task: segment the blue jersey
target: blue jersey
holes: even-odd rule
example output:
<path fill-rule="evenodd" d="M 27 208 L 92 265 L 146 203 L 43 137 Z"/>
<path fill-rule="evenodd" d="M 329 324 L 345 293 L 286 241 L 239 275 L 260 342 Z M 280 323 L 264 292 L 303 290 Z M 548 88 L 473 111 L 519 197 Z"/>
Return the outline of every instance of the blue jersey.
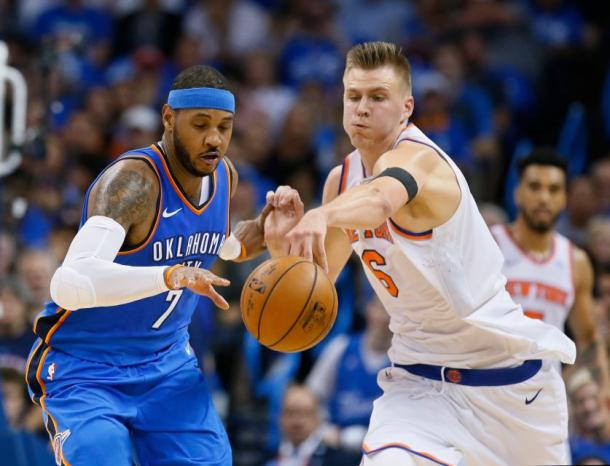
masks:
<path fill-rule="evenodd" d="M 48 346 L 86 360 L 121 366 L 145 363 L 153 360 L 164 350 L 181 342 L 188 343 L 187 328 L 201 297 L 187 289 L 166 292 L 122 305 L 84 309 L 75 311 L 60 308 L 57 304 L 49 301 L 35 322 L 34 331 Z M 178 263 L 194 267 L 209 269 L 213 264 L 229 230 L 229 217 L 231 178 L 227 162 L 223 160 L 210 178 L 208 200 L 198 208 L 189 201 L 172 175 L 164 155 L 157 145 L 124 153 L 117 161 L 127 158 L 144 160 L 156 172 L 160 183 L 160 193 L 157 204 L 155 221 L 148 236 L 141 244 L 120 251 L 115 259 L 116 263 L 132 266 L 170 266 Z M 97 178 L 86 193 L 80 226 L 86 222 L 88 199 Z M 136 273 L 132 280 L 139 280 Z"/>
<path fill-rule="evenodd" d="M 349 336 L 349 343 L 340 359 L 337 367 L 336 384 L 329 400 L 329 410 L 331 422 L 342 427 L 347 427 L 353 425 L 359 425 L 368 426 L 374 400 L 383 394 L 377 383 L 377 372 L 379 368 L 375 368 L 372 372 L 367 369 L 362 357 L 363 333 Z M 388 360 L 383 366 L 387 366 Z"/>

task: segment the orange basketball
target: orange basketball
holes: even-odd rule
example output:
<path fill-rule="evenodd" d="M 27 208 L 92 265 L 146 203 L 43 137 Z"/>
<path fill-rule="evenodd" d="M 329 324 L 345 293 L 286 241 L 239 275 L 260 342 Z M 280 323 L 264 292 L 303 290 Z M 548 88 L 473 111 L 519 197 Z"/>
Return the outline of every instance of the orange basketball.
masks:
<path fill-rule="evenodd" d="M 256 268 L 248 277 L 242 289 L 240 305 L 242 318 L 247 329 L 260 343 L 274 350 L 284 352 L 296 352 L 305 350 L 314 346 L 326 336 L 334 323 L 338 308 L 337 294 L 334 286 L 324 271 L 316 264 L 300 257 L 288 256 L 267 260 Z"/>

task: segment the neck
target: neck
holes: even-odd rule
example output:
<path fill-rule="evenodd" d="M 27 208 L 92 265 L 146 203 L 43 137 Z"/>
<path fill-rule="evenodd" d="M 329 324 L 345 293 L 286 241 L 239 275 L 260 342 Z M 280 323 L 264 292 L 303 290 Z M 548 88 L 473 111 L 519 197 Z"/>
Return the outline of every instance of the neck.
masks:
<path fill-rule="evenodd" d="M 509 227 L 515 241 L 524 249 L 529 252 L 543 256 L 548 255 L 552 249 L 555 233 L 553 228 L 543 233 L 536 231 L 529 227 L 523 218 L 520 215 L 515 222 Z"/>
<path fill-rule="evenodd" d="M 193 204 L 198 205 L 201 192 L 201 185 L 202 177 L 195 176 L 186 170 L 176 155 L 174 149 L 174 145 L 170 143 L 167 134 L 164 133 L 162 137 L 161 146 L 167 158 L 167 161 L 173 176 L 176 181 Z"/>
<path fill-rule="evenodd" d="M 371 176 L 373 172 L 373 167 L 382 154 L 392 149 L 399 136 L 406 126 L 406 125 L 400 125 L 384 139 L 370 146 L 364 147 L 356 147 L 360 154 L 366 172 L 366 176 Z"/>

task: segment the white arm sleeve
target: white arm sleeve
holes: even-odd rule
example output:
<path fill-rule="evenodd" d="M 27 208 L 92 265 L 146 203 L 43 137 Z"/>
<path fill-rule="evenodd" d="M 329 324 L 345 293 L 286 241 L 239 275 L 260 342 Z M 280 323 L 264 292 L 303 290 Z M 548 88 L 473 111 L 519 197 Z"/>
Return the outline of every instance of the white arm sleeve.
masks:
<path fill-rule="evenodd" d="M 166 266 L 134 267 L 113 263 L 126 236 L 124 228 L 112 218 L 101 216 L 90 217 L 73 239 L 63 263 L 53 276 L 50 285 L 51 296 L 54 302 L 65 309 L 74 310 L 102 306 L 113 306 L 130 302 L 155 295 L 168 290 L 163 275 Z"/>

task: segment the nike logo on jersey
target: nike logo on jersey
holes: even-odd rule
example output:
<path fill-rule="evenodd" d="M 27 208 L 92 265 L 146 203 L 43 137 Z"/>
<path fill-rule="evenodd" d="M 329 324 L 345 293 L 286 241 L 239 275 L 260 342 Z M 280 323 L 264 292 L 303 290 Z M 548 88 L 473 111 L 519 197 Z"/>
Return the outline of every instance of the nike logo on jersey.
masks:
<path fill-rule="evenodd" d="M 527 405 L 531 404 L 538 396 L 542 390 L 542 388 L 541 387 L 531 399 L 526 398 L 525 403 Z"/>
<path fill-rule="evenodd" d="M 163 218 L 169 218 L 173 216 L 179 212 L 183 208 L 180 208 L 174 211 L 170 212 L 167 211 L 167 209 L 166 207 L 162 213 Z"/>

